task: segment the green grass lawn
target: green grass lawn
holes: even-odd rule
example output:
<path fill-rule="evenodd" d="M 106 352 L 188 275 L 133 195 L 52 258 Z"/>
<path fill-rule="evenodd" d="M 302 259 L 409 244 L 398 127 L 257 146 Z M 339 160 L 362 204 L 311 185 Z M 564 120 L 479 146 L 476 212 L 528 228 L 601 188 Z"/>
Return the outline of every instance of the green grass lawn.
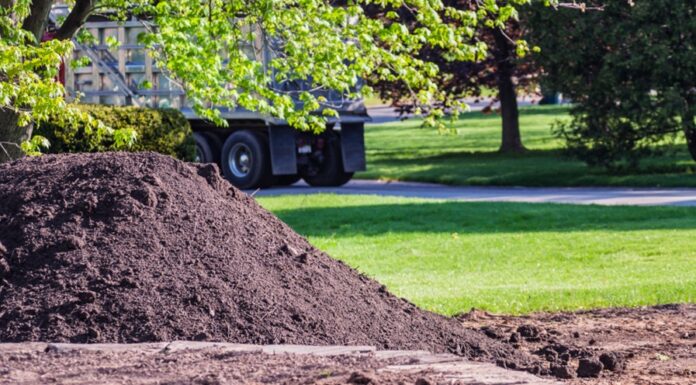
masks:
<path fill-rule="evenodd" d="M 362 196 L 313 195 L 258 198 L 260 202 L 321 249 L 383 283 L 393 292 L 425 308 L 448 315 L 466 311 L 473 307 L 504 313 L 523 313 L 532 311 L 687 302 L 696 301 L 696 209 L 672 207 L 614 207 L 508 203 L 473 203 Z"/>
<path fill-rule="evenodd" d="M 639 170 L 621 174 L 611 174 L 603 169 L 590 169 L 582 162 L 564 157 L 561 150 L 564 143 L 553 137 L 550 126 L 557 120 L 568 119 L 567 108 L 554 106 L 522 108 L 520 121 L 524 145 L 531 151 L 520 155 L 505 155 L 497 153 L 500 142 L 500 117 L 496 115 L 484 115 L 480 113 L 469 113 L 454 124 L 457 134 L 440 134 L 434 128 L 422 128 L 419 120 L 368 126 L 366 132 L 368 171 L 357 174 L 358 178 L 417 181 L 464 185 L 572 186 L 696 186 L 696 163 L 690 157 L 683 142 L 671 146 L 669 155 L 646 160 Z"/>

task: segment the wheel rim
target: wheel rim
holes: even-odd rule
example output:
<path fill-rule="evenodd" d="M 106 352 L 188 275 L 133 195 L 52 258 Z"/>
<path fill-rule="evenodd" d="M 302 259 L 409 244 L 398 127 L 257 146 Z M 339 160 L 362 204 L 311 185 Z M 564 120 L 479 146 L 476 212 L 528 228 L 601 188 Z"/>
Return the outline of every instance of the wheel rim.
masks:
<path fill-rule="evenodd" d="M 204 153 L 201 147 L 197 145 L 196 148 L 196 152 L 194 160 L 194 162 L 201 163 L 203 162 L 204 157 Z"/>
<path fill-rule="evenodd" d="M 230 170 L 235 177 L 243 178 L 249 175 L 253 162 L 251 150 L 248 146 L 242 143 L 235 143 L 231 149 L 228 156 L 228 162 Z"/>

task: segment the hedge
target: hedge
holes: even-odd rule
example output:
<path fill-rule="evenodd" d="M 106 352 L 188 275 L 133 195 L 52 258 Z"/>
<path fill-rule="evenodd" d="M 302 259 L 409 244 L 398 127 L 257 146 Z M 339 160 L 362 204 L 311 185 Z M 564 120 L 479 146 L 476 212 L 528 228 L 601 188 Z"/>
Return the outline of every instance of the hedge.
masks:
<path fill-rule="evenodd" d="M 151 109 L 147 108 L 82 104 L 75 106 L 114 129 L 133 128 L 137 134 L 137 142 L 127 150 L 132 151 L 153 151 L 172 156 L 184 160 L 193 160 L 195 156 L 195 144 L 189 123 L 180 111 L 172 109 Z M 50 141 L 51 147 L 44 152 L 54 153 L 77 152 L 93 152 L 114 151 L 114 140 L 109 134 L 93 130 L 86 132 L 83 126 L 79 125 L 63 126 L 56 122 L 41 124 L 34 133 L 45 137 Z"/>

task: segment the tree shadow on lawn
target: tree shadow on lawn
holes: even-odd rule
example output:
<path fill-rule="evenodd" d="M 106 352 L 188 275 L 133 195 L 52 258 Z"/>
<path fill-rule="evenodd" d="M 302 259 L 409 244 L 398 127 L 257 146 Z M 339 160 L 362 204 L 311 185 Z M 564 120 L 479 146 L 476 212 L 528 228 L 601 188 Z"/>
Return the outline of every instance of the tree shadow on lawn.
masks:
<path fill-rule="evenodd" d="M 532 105 L 530 106 L 524 106 L 519 108 L 520 117 L 539 116 L 557 116 L 560 118 L 567 118 L 570 110 L 570 105 L 557 105 L 553 106 L 549 105 L 546 106 Z M 471 111 L 460 115 L 459 120 L 460 121 L 471 119 L 482 120 L 480 119 L 493 120 L 501 120 L 501 116 L 499 112 L 490 112 L 486 113 L 479 111 Z"/>
<path fill-rule="evenodd" d="M 521 118 L 537 116 L 551 116 L 561 118 L 567 118 L 571 107 L 567 105 L 555 106 L 546 106 L 532 105 L 519 108 L 519 113 Z M 493 121 L 500 122 L 502 118 L 499 112 L 470 111 L 460 114 L 459 118 L 455 120 L 455 124 L 461 122 L 465 122 L 469 120 L 486 121 Z M 405 122 L 414 122 L 418 123 L 422 122 L 422 119 L 418 117 L 406 116 Z M 400 122 L 389 121 L 386 122 L 374 124 L 374 126 L 392 126 Z M 449 123 L 448 116 L 442 121 Z M 429 127 L 426 129 L 433 129 Z"/>
<path fill-rule="evenodd" d="M 367 149 L 368 154 L 377 157 L 388 157 L 392 160 L 405 162 L 419 160 L 427 160 L 435 162 L 455 158 L 466 160 L 475 159 L 479 159 L 491 161 L 496 161 L 508 159 L 543 158 L 548 158 L 561 159 L 576 162 L 580 164 L 585 164 L 579 161 L 565 156 L 562 151 L 558 149 L 540 150 L 528 150 L 523 153 L 504 154 L 496 151 L 472 151 L 462 150 L 461 146 L 457 144 L 453 144 L 450 146 L 431 148 L 425 148 L 415 149 L 410 147 L 392 148 L 383 150 Z"/>
<path fill-rule="evenodd" d="M 696 229 L 696 208 L 682 207 L 629 207 L 585 206 L 554 204 L 422 201 L 411 203 L 397 203 L 351 206 L 317 207 L 277 210 L 273 212 L 297 231 L 305 236 L 358 235 L 372 236 L 388 233 L 517 233 L 538 232 L 619 231 Z"/>
<path fill-rule="evenodd" d="M 581 186 L 689 187 L 696 186 L 696 164 L 682 151 L 670 156 L 657 157 L 646 159 L 639 168 L 610 171 L 600 167 L 589 167 L 583 162 L 565 156 L 561 150 L 530 150 L 522 154 L 501 154 L 497 152 L 481 152 L 451 151 L 439 154 L 415 153 L 381 152 L 372 154 L 368 160 L 368 171 L 356 177 L 381 178 L 460 185 L 523 186 L 535 187 L 548 186 L 562 187 Z"/>

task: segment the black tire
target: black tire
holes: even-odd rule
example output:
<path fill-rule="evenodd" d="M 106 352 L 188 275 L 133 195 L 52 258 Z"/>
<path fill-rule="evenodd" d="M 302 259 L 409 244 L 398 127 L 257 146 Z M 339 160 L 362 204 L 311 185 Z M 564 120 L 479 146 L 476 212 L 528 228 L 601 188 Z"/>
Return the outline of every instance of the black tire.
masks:
<path fill-rule="evenodd" d="M 201 133 L 195 132 L 193 135 L 196 147 L 196 156 L 193 162 L 202 163 L 215 163 L 215 153 L 212 148 L 207 138 Z"/>
<path fill-rule="evenodd" d="M 242 189 L 269 187 L 273 184 L 273 177 L 271 169 L 271 163 L 268 142 L 263 135 L 249 130 L 242 130 L 233 133 L 226 139 L 221 152 L 221 168 L 225 177 L 234 185 Z"/>
<path fill-rule="evenodd" d="M 339 137 L 333 136 L 328 139 L 323 152 L 324 159 L 318 170 L 312 175 L 306 174 L 301 176 L 309 185 L 319 187 L 334 187 L 341 186 L 348 182 L 353 176 L 352 172 L 345 172 L 344 170 Z"/>
<path fill-rule="evenodd" d="M 223 142 L 217 134 L 210 132 L 200 132 L 200 134 L 204 136 L 208 143 L 213 153 L 213 158 L 215 163 L 220 164 L 221 151 L 223 146 Z"/>
<path fill-rule="evenodd" d="M 278 186 L 288 186 L 294 184 L 300 180 L 301 176 L 296 174 L 294 175 L 279 175 L 275 176 L 275 182 L 274 184 Z"/>

